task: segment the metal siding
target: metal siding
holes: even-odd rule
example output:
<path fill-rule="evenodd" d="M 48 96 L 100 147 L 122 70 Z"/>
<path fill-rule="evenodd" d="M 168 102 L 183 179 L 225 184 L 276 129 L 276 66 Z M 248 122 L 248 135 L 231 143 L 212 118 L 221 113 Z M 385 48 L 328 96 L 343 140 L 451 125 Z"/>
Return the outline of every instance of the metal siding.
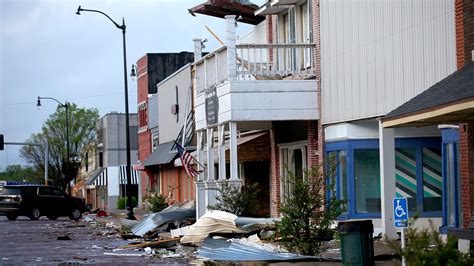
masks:
<path fill-rule="evenodd" d="M 428 88 L 455 71 L 455 55 L 454 0 L 412 1 L 397 0 L 389 1 L 366 0 L 362 1 L 348 1 L 320 0 L 321 34 L 322 96 L 323 120 L 324 124 L 360 119 L 382 115 L 387 113 Z"/>

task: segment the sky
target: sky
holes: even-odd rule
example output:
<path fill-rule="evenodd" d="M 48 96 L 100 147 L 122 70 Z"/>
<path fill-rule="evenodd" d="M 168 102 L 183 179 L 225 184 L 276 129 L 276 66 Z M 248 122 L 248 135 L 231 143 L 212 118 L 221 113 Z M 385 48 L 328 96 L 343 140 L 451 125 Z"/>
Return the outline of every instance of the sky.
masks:
<path fill-rule="evenodd" d="M 96 13 L 84 12 L 79 16 L 75 14 L 79 5 L 86 9 L 95 9 L 103 11 L 120 25 L 123 17 L 127 28 L 126 38 L 128 74 L 132 64 L 147 53 L 193 51 L 193 38 L 208 38 L 204 51 L 208 52 L 217 49 L 220 45 L 212 35 L 204 28 L 207 24 L 223 41 L 225 38 L 225 20 L 198 14 L 194 18 L 186 10 L 207 0 L 25 0 L 0 0 L 0 134 L 4 134 L 5 142 L 23 143 L 34 133 L 38 133 L 46 120 L 56 109 L 57 103 L 50 100 L 43 100 L 41 110 L 36 109 L 36 101 L 38 96 L 55 98 L 62 103 L 68 101 L 85 108 L 98 108 L 101 117 L 107 113 L 115 111 L 125 113 L 124 100 L 122 34 L 106 17 Z M 19 155 L 20 145 L 6 145 L 4 150 L 0 152 L 0 171 L 4 171 L 8 165 L 25 164 Z M 136 112 L 137 92 L 136 82 L 129 80 L 129 113 Z M 251 30 L 251 26 L 239 22 L 236 33 L 242 35 Z M 251 1 L 260 5 L 264 0 Z"/>

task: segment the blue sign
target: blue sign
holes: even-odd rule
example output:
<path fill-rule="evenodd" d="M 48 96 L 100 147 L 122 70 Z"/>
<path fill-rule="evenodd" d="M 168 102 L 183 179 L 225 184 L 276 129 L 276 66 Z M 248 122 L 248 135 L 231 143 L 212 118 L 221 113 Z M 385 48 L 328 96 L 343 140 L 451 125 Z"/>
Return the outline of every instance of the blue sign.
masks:
<path fill-rule="evenodd" d="M 407 198 L 393 198 L 393 202 L 394 226 L 397 228 L 406 228 L 408 225 L 408 209 Z"/>

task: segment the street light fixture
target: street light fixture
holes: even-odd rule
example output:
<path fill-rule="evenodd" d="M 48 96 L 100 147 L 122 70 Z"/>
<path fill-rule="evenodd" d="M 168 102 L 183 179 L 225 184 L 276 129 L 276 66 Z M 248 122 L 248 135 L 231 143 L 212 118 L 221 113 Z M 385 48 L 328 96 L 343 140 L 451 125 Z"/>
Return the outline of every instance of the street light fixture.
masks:
<path fill-rule="evenodd" d="M 68 175 L 70 168 L 70 153 L 69 132 L 69 118 L 68 109 L 69 103 L 66 101 L 64 104 L 57 100 L 57 99 L 50 97 L 42 97 L 38 96 L 37 103 L 36 107 L 37 105 L 38 110 L 42 108 L 41 101 L 42 99 L 46 99 L 56 101 L 60 107 L 65 108 L 66 126 L 66 140 L 67 156 L 66 163 L 67 165 L 66 172 Z M 69 181 L 68 184 L 68 193 L 71 194 L 71 186 Z"/>
<path fill-rule="evenodd" d="M 126 56 L 126 36 L 125 38 L 126 28 L 124 17 L 122 20 L 122 25 L 118 24 L 105 13 L 99 10 L 88 9 L 84 9 L 79 6 L 76 13 L 77 15 L 81 15 L 81 11 L 99 13 L 103 15 L 109 19 L 117 28 L 122 30 L 123 42 L 123 51 L 124 73 L 124 79 L 125 101 L 126 127 L 126 152 L 127 164 L 126 168 L 127 176 L 127 218 L 130 219 L 135 220 L 132 203 L 131 186 L 131 170 L 130 147 L 130 143 L 129 120 L 128 95 L 127 69 Z"/>

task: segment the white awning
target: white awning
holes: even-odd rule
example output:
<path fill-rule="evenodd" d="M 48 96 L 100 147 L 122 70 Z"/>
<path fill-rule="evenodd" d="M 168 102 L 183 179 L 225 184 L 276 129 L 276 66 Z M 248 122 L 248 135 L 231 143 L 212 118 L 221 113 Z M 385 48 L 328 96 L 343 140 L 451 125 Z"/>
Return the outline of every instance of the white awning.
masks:
<path fill-rule="evenodd" d="M 120 165 L 119 168 L 119 184 L 127 184 L 127 182 L 126 165 Z M 137 170 L 131 169 L 131 184 L 135 185 L 138 184 L 138 179 L 140 176 L 140 172 Z"/>

